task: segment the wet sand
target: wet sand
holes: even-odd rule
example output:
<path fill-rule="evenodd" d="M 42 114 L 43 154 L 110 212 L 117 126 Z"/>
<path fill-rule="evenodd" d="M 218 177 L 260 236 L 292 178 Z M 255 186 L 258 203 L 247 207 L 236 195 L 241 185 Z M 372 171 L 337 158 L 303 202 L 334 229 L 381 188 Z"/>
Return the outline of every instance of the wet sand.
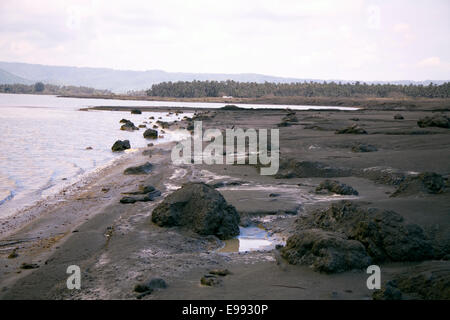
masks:
<path fill-rule="evenodd" d="M 410 222 L 419 224 L 444 246 L 450 247 L 450 198 L 448 190 L 440 194 L 415 194 L 399 197 L 389 197 L 397 189 L 393 185 L 377 182 L 363 176 L 351 175 L 335 178 L 359 191 L 359 196 L 318 195 L 313 191 L 324 178 L 312 175 L 301 178 L 278 178 L 260 175 L 257 167 L 249 165 L 190 165 L 174 166 L 170 159 L 171 144 L 147 148 L 151 150 L 151 158 L 138 152 L 111 167 L 106 168 L 86 183 L 26 210 L 14 219 L 0 220 L 0 299 L 136 299 L 135 284 L 148 278 L 161 277 L 167 282 L 169 288 L 153 292 L 142 299 L 371 299 L 373 292 L 366 287 L 367 275 L 363 269 L 330 275 L 318 273 L 305 266 L 288 265 L 275 249 L 240 252 L 236 241 L 224 251 L 225 243 L 214 236 L 203 237 L 181 228 L 160 228 L 150 221 L 152 209 L 166 196 L 185 182 L 200 181 L 212 184 L 227 182 L 217 189 L 239 212 L 244 223 L 261 228 L 282 243 L 294 230 L 295 222 L 299 215 L 307 215 L 315 208 L 328 206 L 331 202 L 343 199 L 353 199 L 362 205 L 394 210 Z M 360 110 L 356 111 L 297 111 L 298 122 L 280 128 L 280 145 L 281 159 L 294 158 L 300 161 L 317 161 L 336 167 L 379 170 L 394 169 L 409 172 L 433 171 L 448 177 L 450 173 L 450 129 L 417 127 L 417 119 L 432 113 L 428 111 L 400 111 L 405 120 L 394 120 L 395 111 Z M 286 114 L 286 110 L 242 110 L 238 111 L 206 110 L 207 116 L 203 121 L 203 128 L 276 128 Z M 151 184 L 163 194 L 153 202 L 118 203 L 124 193 L 137 189 L 140 184 Z M 200 279 L 209 269 L 226 268 L 233 273 L 224 277 L 221 287 L 200 286 Z M 66 289 L 67 267 L 73 264 L 81 266 L 81 290 Z M 419 263 L 387 263 L 381 265 L 383 283 L 395 274 Z M 149 161 L 155 166 L 153 172 L 147 175 L 123 175 L 123 169 Z M 365 135 L 335 134 L 336 130 L 356 123 L 367 131 Z M 351 146 L 356 142 L 374 145 L 379 151 L 363 153 L 351 152 Z M 28 270 L 19 268 L 23 262 L 37 264 L 39 268 Z M 16 247 L 18 256 L 12 259 L 7 258 Z"/>

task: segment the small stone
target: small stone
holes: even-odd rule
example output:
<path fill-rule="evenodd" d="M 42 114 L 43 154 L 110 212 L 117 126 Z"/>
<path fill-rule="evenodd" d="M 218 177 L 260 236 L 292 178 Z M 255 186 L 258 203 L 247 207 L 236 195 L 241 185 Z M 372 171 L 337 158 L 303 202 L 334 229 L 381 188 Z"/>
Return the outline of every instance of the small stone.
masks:
<path fill-rule="evenodd" d="M 209 273 L 213 275 L 217 275 L 222 276 L 230 275 L 232 273 L 227 269 L 212 269 L 214 270 L 210 270 Z"/>
<path fill-rule="evenodd" d="M 34 269 L 39 268 L 39 265 L 31 263 L 25 263 L 25 262 L 19 267 L 22 269 Z"/>
<path fill-rule="evenodd" d="M 202 285 L 209 286 L 219 286 L 222 282 L 222 281 L 214 276 L 210 275 L 204 275 L 201 279 L 200 281 Z"/>

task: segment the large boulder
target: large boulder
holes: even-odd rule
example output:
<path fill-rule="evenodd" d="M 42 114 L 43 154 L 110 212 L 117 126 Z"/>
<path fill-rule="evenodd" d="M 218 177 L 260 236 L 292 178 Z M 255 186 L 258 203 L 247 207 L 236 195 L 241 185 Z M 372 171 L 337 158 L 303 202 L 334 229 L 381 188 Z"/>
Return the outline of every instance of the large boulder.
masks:
<path fill-rule="evenodd" d="M 124 150 L 129 149 L 131 148 L 129 140 L 117 140 L 113 145 L 111 149 L 112 149 L 113 152 L 123 151 Z"/>
<path fill-rule="evenodd" d="M 381 289 L 374 292 L 372 297 L 376 300 L 390 300 L 411 299 L 434 300 L 450 300 L 450 261 L 428 261 L 410 268 L 403 272 L 395 274 L 392 280 L 388 281 Z"/>
<path fill-rule="evenodd" d="M 422 128 L 427 127 L 433 127 L 450 128 L 450 118 L 444 114 L 438 114 L 431 116 L 432 117 L 427 116 L 418 120 L 417 122 L 418 126 Z"/>
<path fill-rule="evenodd" d="M 233 205 L 229 205 L 220 193 L 210 186 L 203 183 L 187 183 L 164 199 L 153 211 L 152 216 L 152 221 L 156 224 L 163 227 L 181 226 L 186 227 L 201 235 L 215 235 L 221 239 L 228 239 L 239 234 L 239 227 L 240 217 Z"/>
<path fill-rule="evenodd" d="M 413 176 L 409 176 L 402 181 L 398 186 L 397 190 L 391 195 L 392 197 L 416 194 L 419 193 L 425 193 L 436 194 L 444 192 L 446 184 L 444 178 L 440 175 L 436 173 L 432 172 L 425 172 L 418 175 Z"/>
<path fill-rule="evenodd" d="M 144 138 L 151 139 L 157 139 L 158 137 L 158 131 L 153 129 L 147 129 L 143 134 Z"/>
<path fill-rule="evenodd" d="M 299 219 L 299 229 L 320 228 L 324 230 L 342 233 L 350 239 L 356 240 L 362 243 L 366 249 L 367 253 L 377 262 L 388 261 L 421 261 L 434 257 L 434 251 L 430 241 L 425 234 L 423 229 L 418 225 L 405 223 L 403 217 L 393 211 L 376 209 L 377 208 L 363 208 L 350 201 L 345 200 L 332 204 L 328 209 L 314 211 L 310 216 Z"/>
<path fill-rule="evenodd" d="M 330 232 L 318 229 L 303 230 L 289 237 L 287 241 L 286 246 L 281 249 L 281 256 L 287 260 L 291 264 L 299 264 L 311 266 L 315 271 L 330 273 L 342 272 L 353 269 L 359 269 L 369 266 L 372 259 L 368 256 L 364 247 L 360 242 L 347 239 L 342 233 Z"/>

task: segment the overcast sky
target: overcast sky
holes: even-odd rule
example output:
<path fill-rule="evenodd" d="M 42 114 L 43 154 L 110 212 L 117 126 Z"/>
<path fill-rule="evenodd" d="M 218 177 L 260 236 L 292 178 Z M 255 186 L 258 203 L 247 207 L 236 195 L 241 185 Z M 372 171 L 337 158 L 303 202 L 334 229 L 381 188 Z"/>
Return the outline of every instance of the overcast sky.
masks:
<path fill-rule="evenodd" d="M 100 67 L 139 70 L 159 69 L 172 72 L 255 73 L 301 78 L 359 80 L 403 80 L 450 79 L 450 0 L 394 0 L 390 1 L 340 0 L 278 0 L 274 1 L 260 0 L 193 0 L 127 1 L 97 0 L 50 1 L 42 0 L 0 0 L 0 60 L 56 65 Z"/>

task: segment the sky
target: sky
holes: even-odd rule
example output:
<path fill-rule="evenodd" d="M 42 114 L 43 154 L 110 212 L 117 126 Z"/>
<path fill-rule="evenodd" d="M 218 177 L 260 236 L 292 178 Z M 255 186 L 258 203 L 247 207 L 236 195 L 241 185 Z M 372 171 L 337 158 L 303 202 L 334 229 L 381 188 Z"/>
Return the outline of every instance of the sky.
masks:
<path fill-rule="evenodd" d="M 121 1 L 109 0 L 0 0 L 0 60 L 53 65 L 100 67 L 135 70 L 149 70 L 156 69 L 173 72 L 216 73 L 257 73 L 284 77 L 373 81 L 378 80 L 450 80 L 450 0 L 316 0 L 312 1 L 294 0 L 220 0 L 148 0 L 144 1 L 132 0 Z"/>

